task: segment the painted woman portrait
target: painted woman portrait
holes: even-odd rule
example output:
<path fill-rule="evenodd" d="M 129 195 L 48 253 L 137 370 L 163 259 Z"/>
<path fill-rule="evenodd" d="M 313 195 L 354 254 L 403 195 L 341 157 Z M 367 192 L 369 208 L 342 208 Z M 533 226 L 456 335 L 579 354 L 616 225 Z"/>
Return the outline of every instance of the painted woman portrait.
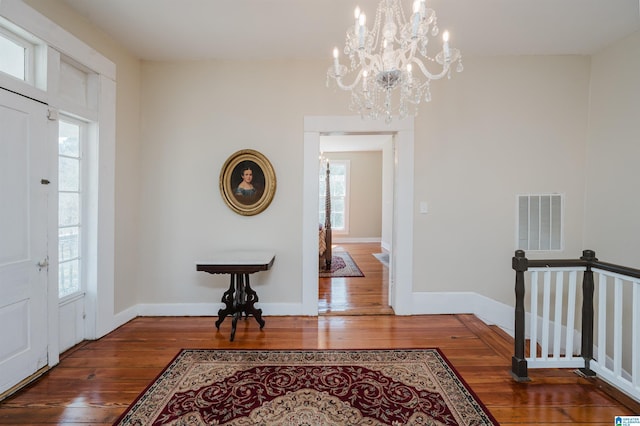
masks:
<path fill-rule="evenodd" d="M 246 216 L 254 216 L 267 208 L 273 199 L 276 188 L 276 178 L 273 167 L 267 158 L 259 152 L 251 149 L 246 149 L 235 152 L 228 158 L 221 169 L 219 183 L 220 190 L 224 200 L 231 209 L 237 213 Z"/>
<path fill-rule="evenodd" d="M 232 182 L 231 184 L 235 198 L 241 203 L 245 205 L 255 204 L 262 196 L 264 191 L 265 179 L 262 169 L 253 161 L 244 161 L 235 168 L 232 174 Z"/>

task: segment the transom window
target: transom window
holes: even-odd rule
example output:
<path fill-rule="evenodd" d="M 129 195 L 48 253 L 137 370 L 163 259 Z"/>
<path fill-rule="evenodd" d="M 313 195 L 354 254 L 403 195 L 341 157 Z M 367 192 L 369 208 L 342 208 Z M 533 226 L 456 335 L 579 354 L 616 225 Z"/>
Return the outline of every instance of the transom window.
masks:
<path fill-rule="evenodd" d="M 0 71 L 19 79 L 31 83 L 32 81 L 32 70 L 34 46 L 26 40 L 14 34 L 3 28 L 0 28 Z"/>

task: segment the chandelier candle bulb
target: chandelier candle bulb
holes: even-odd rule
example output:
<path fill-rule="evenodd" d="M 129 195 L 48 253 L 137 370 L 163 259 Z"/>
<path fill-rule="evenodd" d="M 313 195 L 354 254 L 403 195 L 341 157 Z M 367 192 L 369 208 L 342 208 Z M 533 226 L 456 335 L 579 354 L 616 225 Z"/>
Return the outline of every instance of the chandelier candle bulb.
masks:
<path fill-rule="evenodd" d="M 420 0 L 415 0 L 413 4 L 413 13 L 419 13 L 421 9 L 421 5 L 422 1 Z"/>
<path fill-rule="evenodd" d="M 449 61 L 450 57 L 449 38 L 449 33 L 448 31 L 444 31 L 443 36 L 443 49 L 445 60 L 447 63 Z"/>
<path fill-rule="evenodd" d="M 413 37 L 415 38 L 417 35 L 419 25 L 420 17 L 418 13 L 414 13 L 413 17 L 412 36 Z"/>
<path fill-rule="evenodd" d="M 334 72 L 337 77 L 339 74 L 339 51 L 337 47 L 334 47 L 333 51 L 334 63 Z"/>
<path fill-rule="evenodd" d="M 360 23 L 359 19 L 360 15 L 361 12 L 359 7 L 357 6 L 354 11 L 354 16 L 355 20 L 354 27 L 354 33 L 357 37 L 358 34 Z"/>
<path fill-rule="evenodd" d="M 417 35 L 419 25 L 421 17 L 420 14 L 420 0 L 416 0 L 413 4 L 413 15 L 412 36 L 414 39 Z"/>
<path fill-rule="evenodd" d="M 364 13 L 359 14 L 359 45 L 361 49 L 364 48 L 364 42 L 366 27 L 365 28 L 366 21 L 366 17 Z"/>

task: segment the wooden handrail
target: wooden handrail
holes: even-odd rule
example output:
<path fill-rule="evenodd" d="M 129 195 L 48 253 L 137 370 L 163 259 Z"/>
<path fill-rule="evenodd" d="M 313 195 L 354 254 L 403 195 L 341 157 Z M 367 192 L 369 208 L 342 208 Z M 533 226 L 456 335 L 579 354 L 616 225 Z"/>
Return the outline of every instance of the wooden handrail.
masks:
<path fill-rule="evenodd" d="M 562 267 L 588 267 L 595 268 L 635 278 L 640 278 L 640 269 L 637 269 L 611 263 L 601 261 L 594 257 L 593 259 L 587 259 L 583 258 L 577 259 L 555 259 L 539 260 L 527 259 L 528 268 Z M 595 257 L 595 253 L 589 250 L 585 250 L 585 252 L 591 252 Z"/>
<path fill-rule="evenodd" d="M 592 268 L 602 269 L 603 270 L 634 278 L 640 279 L 640 269 L 636 269 L 610 263 L 598 261 L 597 259 L 590 263 Z"/>
<path fill-rule="evenodd" d="M 527 270 L 537 268 L 565 268 L 576 267 L 585 268 L 582 285 L 583 300 L 582 311 L 581 356 L 585 361 L 584 367 L 580 369 L 583 374 L 590 376 L 596 375 L 588 366 L 593 359 L 594 327 L 594 282 L 593 269 L 598 269 L 634 278 L 640 279 L 640 269 L 631 268 L 598 260 L 593 250 L 584 250 L 580 259 L 527 259 L 524 250 L 517 250 L 512 260 L 512 269 L 516 270 L 515 285 L 515 294 L 514 355 L 512 359 L 512 376 L 519 381 L 529 381 L 528 374 L 527 361 L 525 355 L 525 310 L 524 306 L 525 286 L 524 274 Z"/>

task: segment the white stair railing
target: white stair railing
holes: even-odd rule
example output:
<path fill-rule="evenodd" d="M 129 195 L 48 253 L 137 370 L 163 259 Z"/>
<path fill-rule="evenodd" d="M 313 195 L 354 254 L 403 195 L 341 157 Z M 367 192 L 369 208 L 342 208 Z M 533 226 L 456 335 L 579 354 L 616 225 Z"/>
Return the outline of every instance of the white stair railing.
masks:
<path fill-rule="evenodd" d="M 640 279 L 595 268 L 593 270 L 597 277 L 597 340 L 594 351 L 594 358 L 589 367 L 601 378 L 640 401 Z M 613 331 L 613 339 L 608 338 Z"/>
<path fill-rule="evenodd" d="M 577 302 L 577 276 L 579 272 L 583 272 L 585 268 L 530 268 L 530 306 L 528 326 L 529 350 L 529 355 L 526 359 L 530 368 L 578 368 L 584 366 L 584 360 L 580 354 L 580 346 L 579 333 L 575 330 L 577 319 L 576 312 L 580 312 Z M 553 316 L 551 310 L 552 299 L 555 298 Z M 568 277 L 568 285 L 565 292 L 565 281 Z"/>
<path fill-rule="evenodd" d="M 582 373 L 589 376 L 596 375 L 640 402 L 640 270 L 598 261 L 593 251 L 585 251 L 580 259 L 568 260 L 528 260 L 519 249 L 513 259 L 513 268 L 516 272 L 515 352 L 512 362 L 512 374 L 517 381 L 529 380 L 527 368 L 579 368 Z M 528 353 L 525 357 L 525 342 L 529 338 Z M 525 301 L 528 297 L 528 313 L 525 308 Z"/>

